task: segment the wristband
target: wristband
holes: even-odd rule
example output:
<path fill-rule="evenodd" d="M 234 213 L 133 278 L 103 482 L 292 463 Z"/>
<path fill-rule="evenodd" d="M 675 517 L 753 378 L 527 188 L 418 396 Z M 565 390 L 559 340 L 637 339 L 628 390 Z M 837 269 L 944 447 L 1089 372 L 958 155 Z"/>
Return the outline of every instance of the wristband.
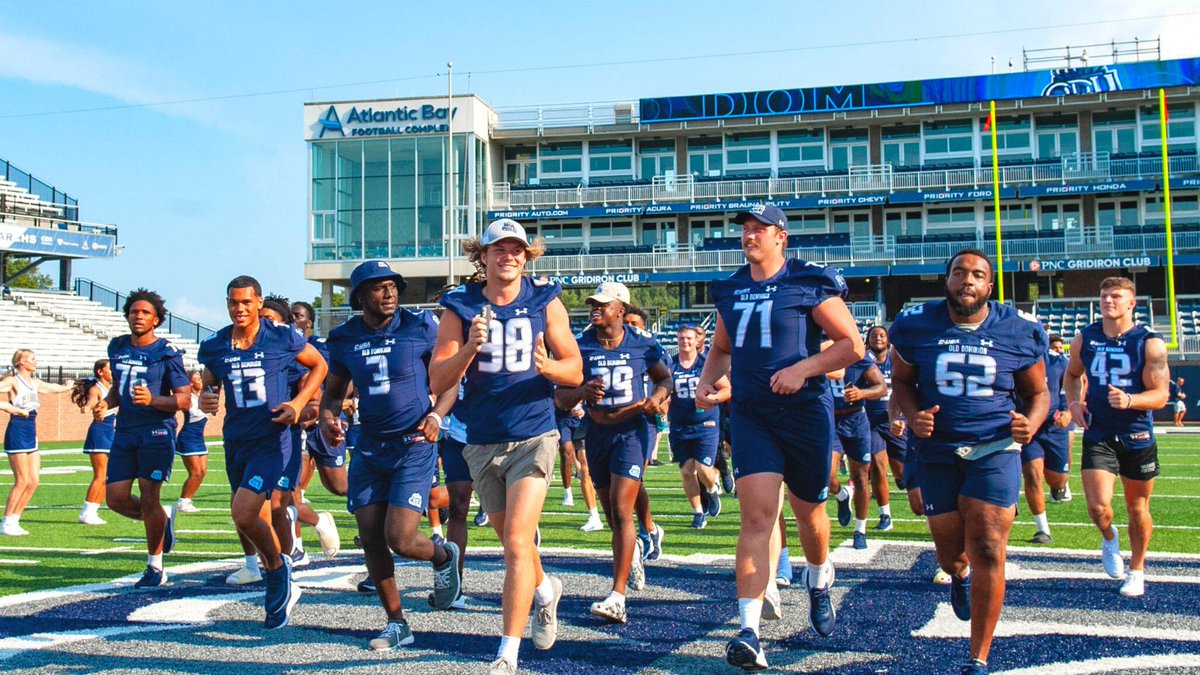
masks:
<path fill-rule="evenodd" d="M 1126 392 L 1127 400 L 1127 406 L 1123 409 L 1127 410 L 1132 409 L 1133 400 L 1132 395 Z"/>
<path fill-rule="evenodd" d="M 425 417 L 427 418 L 431 416 L 436 418 L 439 428 L 442 422 L 442 417 L 435 411 L 430 411 Z"/>

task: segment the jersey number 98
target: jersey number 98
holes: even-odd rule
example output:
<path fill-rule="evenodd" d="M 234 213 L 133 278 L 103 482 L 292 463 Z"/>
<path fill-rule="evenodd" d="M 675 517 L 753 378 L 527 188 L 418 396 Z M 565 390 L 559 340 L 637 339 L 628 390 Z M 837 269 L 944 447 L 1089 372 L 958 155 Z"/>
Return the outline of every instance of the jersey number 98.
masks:
<path fill-rule="evenodd" d="M 479 355 L 478 368 L 481 373 L 496 373 L 503 370 L 512 373 L 525 372 L 531 368 L 534 338 L 531 320 L 526 317 L 515 317 L 503 322 L 494 318 L 489 325 L 489 341 L 483 345 Z"/>

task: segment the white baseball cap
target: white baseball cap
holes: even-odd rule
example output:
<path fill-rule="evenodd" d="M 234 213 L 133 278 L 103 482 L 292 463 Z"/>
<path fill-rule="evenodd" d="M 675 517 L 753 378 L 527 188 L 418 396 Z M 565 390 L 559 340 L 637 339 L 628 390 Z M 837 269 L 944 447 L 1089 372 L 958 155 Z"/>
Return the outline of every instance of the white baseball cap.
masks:
<path fill-rule="evenodd" d="M 619 282 L 604 282 L 599 285 L 594 294 L 587 298 L 587 301 L 593 301 L 602 304 L 606 304 L 610 302 L 617 301 L 627 304 L 631 304 L 631 297 L 628 288 L 623 284 Z"/>
<path fill-rule="evenodd" d="M 524 227 L 515 220 L 504 218 L 491 222 L 482 235 L 481 244 L 487 246 L 505 239 L 515 239 L 528 247 L 529 243 Z"/>

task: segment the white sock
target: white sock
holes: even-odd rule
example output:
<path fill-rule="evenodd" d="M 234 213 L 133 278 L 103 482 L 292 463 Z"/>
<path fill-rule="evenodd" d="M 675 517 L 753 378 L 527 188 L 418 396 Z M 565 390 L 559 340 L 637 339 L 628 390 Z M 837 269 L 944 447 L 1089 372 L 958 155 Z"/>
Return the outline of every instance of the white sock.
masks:
<path fill-rule="evenodd" d="M 148 565 L 157 569 L 162 570 L 163 568 L 163 556 L 160 552 L 160 554 L 152 554 L 148 556 Z"/>
<path fill-rule="evenodd" d="M 707 490 L 709 494 L 717 494 L 719 493 L 719 489 L 718 485 L 715 483 Z"/>
<path fill-rule="evenodd" d="M 253 571 L 259 571 L 259 559 L 257 555 L 245 555 L 245 566 L 248 570 Z"/>
<path fill-rule="evenodd" d="M 1038 532 L 1049 534 L 1050 532 L 1047 515 L 1046 513 L 1042 513 L 1033 515 L 1033 520 Z"/>
<path fill-rule="evenodd" d="M 304 548 L 302 534 L 301 532 L 293 532 L 293 552 L 298 553 L 304 551 Z"/>
<path fill-rule="evenodd" d="M 889 504 L 879 506 L 879 513 L 881 517 L 891 517 L 890 504 Z"/>
<path fill-rule="evenodd" d="M 739 616 L 742 629 L 749 628 L 753 630 L 758 635 L 763 604 L 763 600 L 751 598 L 739 598 L 738 602 Z"/>
<path fill-rule="evenodd" d="M 12 516 L 7 516 L 5 520 L 6 520 L 7 524 L 13 527 L 19 527 L 20 515 L 14 515 Z"/>
<path fill-rule="evenodd" d="M 610 594 L 606 600 L 614 600 L 622 606 L 624 606 L 625 602 L 625 595 L 611 590 Z"/>
<path fill-rule="evenodd" d="M 547 606 L 553 599 L 553 586 L 548 575 L 544 575 L 543 580 L 539 585 L 535 587 L 534 596 L 534 604 L 541 607 Z"/>
<path fill-rule="evenodd" d="M 786 565 L 790 564 L 789 547 L 782 547 L 780 553 L 778 567 L 782 567 Z"/>
<path fill-rule="evenodd" d="M 565 494 L 567 495 L 571 495 L 573 499 L 573 490 L 571 487 L 567 487 L 566 489 L 565 487 Z"/>
<path fill-rule="evenodd" d="M 820 565 L 815 565 L 811 563 L 807 564 L 808 575 L 807 576 L 807 581 L 809 589 L 821 589 L 826 588 L 831 584 L 833 573 L 833 569 L 831 564 L 828 560 Z"/>
<path fill-rule="evenodd" d="M 839 501 L 845 501 L 851 497 L 851 493 L 847 485 L 843 485 L 837 494 L 835 498 Z"/>
<path fill-rule="evenodd" d="M 864 533 L 865 535 L 867 521 L 864 519 L 858 519 L 856 518 L 853 525 L 855 533 Z"/>
<path fill-rule="evenodd" d="M 589 519 L 599 519 L 598 508 L 592 508 L 589 512 Z"/>
<path fill-rule="evenodd" d="M 84 515 L 93 515 L 97 514 L 99 509 L 100 505 L 99 503 L 87 502 L 85 501 L 83 509 Z"/>
<path fill-rule="evenodd" d="M 698 505 L 693 507 L 693 513 L 696 515 L 702 514 L 703 510 L 701 506 Z"/>
<path fill-rule="evenodd" d="M 438 525 L 431 528 L 433 535 L 443 536 L 443 529 L 441 525 Z"/>
<path fill-rule="evenodd" d="M 502 636 L 496 657 L 504 659 L 513 665 L 517 665 L 518 661 L 519 646 L 521 641 L 521 637 L 516 637 Z"/>

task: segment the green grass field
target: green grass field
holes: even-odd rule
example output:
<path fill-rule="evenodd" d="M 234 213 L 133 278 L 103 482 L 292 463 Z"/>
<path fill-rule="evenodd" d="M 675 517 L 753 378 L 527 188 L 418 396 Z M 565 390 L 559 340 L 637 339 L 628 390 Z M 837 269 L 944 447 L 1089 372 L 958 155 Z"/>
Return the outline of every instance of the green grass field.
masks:
<path fill-rule="evenodd" d="M 92 472 L 86 455 L 74 452 L 66 454 L 43 454 L 42 483 L 20 524 L 32 533 L 27 537 L 0 538 L 0 595 L 104 581 L 142 571 L 145 561 L 142 526 L 103 508 L 101 514 L 109 525 L 96 527 L 75 523 Z M 1162 475 L 1156 482 L 1153 509 L 1156 525 L 1151 551 L 1200 553 L 1200 436 L 1159 435 Z M 725 512 L 704 530 L 689 529 L 691 517 L 673 464 L 651 467 L 646 475 L 655 518 L 665 529 L 664 551 L 670 554 L 709 553 L 733 554 L 738 520 L 737 500 L 724 498 Z M 208 479 L 194 501 L 203 512 L 180 515 L 177 522 L 178 543 L 168 565 L 241 555 L 228 510 L 229 491 L 225 480 L 223 454 L 219 445 L 211 445 Z M 610 532 L 583 533 L 577 530 L 587 516 L 577 485 L 574 508 L 561 507 L 562 490 L 557 479 L 550 490 L 542 522 L 543 546 L 608 549 Z M 1077 470 L 1071 481 L 1073 502 L 1047 505 L 1056 548 L 1094 549 L 1100 539 L 1088 520 Z M 868 536 L 876 539 L 928 541 L 925 523 L 909 511 L 905 495 L 893 487 L 891 497 L 895 530 L 878 534 L 869 529 Z M 314 509 L 333 512 L 347 547 L 352 545 L 355 521 L 345 510 L 345 500 L 331 496 L 315 478 L 308 494 Z M 1035 532 L 1023 500 L 1011 540 L 1014 545 L 1024 545 Z M 172 481 L 164 490 L 164 501 L 175 502 L 186 471 L 177 459 Z M 470 527 L 471 545 L 495 546 L 499 543 L 490 528 Z M 836 509 L 831 499 L 830 512 L 834 518 L 832 546 L 840 545 L 852 532 L 836 525 Z M 1114 506 L 1118 525 L 1126 521 L 1119 484 Z M 0 494 L 6 496 L 13 477 L 6 467 L 0 475 Z M 79 448 L 79 443 L 43 444 L 43 450 Z M 310 550 L 315 548 L 315 534 L 306 531 L 305 540 Z M 872 503 L 869 528 L 877 521 L 877 511 Z M 1079 444 L 1073 448 L 1074 466 L 1078 466 Z M 659 457 L 670 457 L 664 448 Z"/>

